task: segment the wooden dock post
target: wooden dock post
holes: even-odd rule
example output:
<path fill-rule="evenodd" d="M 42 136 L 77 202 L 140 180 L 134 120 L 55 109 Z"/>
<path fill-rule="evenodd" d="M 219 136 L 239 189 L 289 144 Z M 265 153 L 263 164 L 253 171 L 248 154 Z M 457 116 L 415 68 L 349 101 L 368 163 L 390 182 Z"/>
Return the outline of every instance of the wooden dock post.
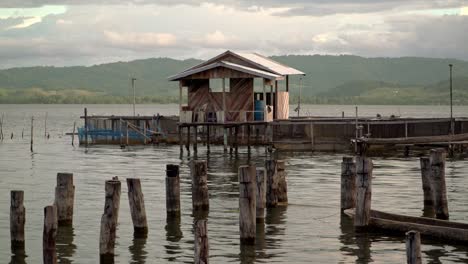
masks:
<path fill-rule="evenodd" d="M 343 157 L 343 160 L 341 164 L 341 211 L 352 208 L 356 207 L 356 167 L 352 157 Z"/>
<path fill-rule="evenodd" d="M 210 152 L 210 125 L 207 125 L 206 133 L 207 133 L 206 143 L 207 149 L 207 154 L 211 153 Z"/>
<path fill-rule="evenodd" d="M 194 225 L 195 234 L 194 249 L 194 264 L 208 264 L 209 262 L 209 247 L 207 231 L 207 220 L 203 219 L 198 219 L 200 220 L 195 220 Z"/>
<path fill-rule="evenodd" d="M 116 235 L 116 230 L 118 219 L 119 208 L 120 204 L 121 184 L 120 180 L 110 180 L 105 182 L 105 201 L 104 212 L 101 219 L 100 236 L 99 250 L 100 254 L 100 258 L 101 262 L 112 262 L 114 257 L 114 250 Z"/>
<path fill-rule="evenodd" d="M 57 212 L 55 206 L 51 205 L 44 208 L 44 215 L 43 238 L 43 264 L 57 264 L 56 245 L 56 237 L 58 225 L 57 220 Z"/>
<path fill-rule="evenodd" d="M 369 223 L 370 217 L 371 202 L 372 188 L 372 175 L 373 165 L 371 159 L 363 156 L 356 156 L 356 185 L 357 189 L 356 202 L 356 215 L 354 221 L 354 225 L 357 232 L 366 231 Z"/>
<path fill-rule="evenodd" d="M 410 264 L 420 264 L 422 263 L 421 250 L 421 244 L 420 233 L 415 231 L 410 231 L 406 233 L 406 247 L 407 263 Z"/>
<path fill-rule="evenodd" d="M 433 210 L 434 203 L 434 199 L 433 192 L 431 186 L 431 168 L 430 159 L 427 157 L 421 157 L 420 160 L 421 175 L 422 181 L 422 185 L 424 197 L 424 212 L 434 211 Z"/>
<path fill-rule="evenodd" d="M 277 171 L 277 163 L 275 160 L 271 159 L 266 161 L 266 194 L 266 204 L 267 208 L 274 207 L 278 206 L 278 185 L 279 181 Z"/>
<path fill-rule="evenodd" d="M 134 228 L 134 236 L 140 238 L 147 238 L 148 229 L 146 213 L 144 201 L 144 196 L 142 191 L 140 179 L 136 178 L 126 178 L 127 183 L 128 191 L 129 206 L 131 211 L 131 215 Z"/>
<path fill-rule="evenodd" d="M 58 225 L 61 226 L 72 225 L 73 221 L 74 201 L 75 187 L 73 184 L 73 173 L 57 173 L 57 185 L 55 189 L 55 205 L 57 208 Z"/>
<path fill-rule="evenodd" d="M 192 203 L 194 211 L 205 211 L 209 210 L 209 198 L 207 180 L 207 162 L 199 160 L 193 160 L 190 165 L 192 182 Z"/>
<path fill-rule="evenodd" d="M 252 245 L 255 244 L 256 230 L 256 170 L 255 166 L 240 166 L 238 171 L 239 183 L 239 218 L 240 236 L 240 240 L 241 244 L 248 244 Z"/>
<path fill-rule="evenodd" d="M 238 136 L 239 132 L 239 126 L 235 126 L 234 129 L 234 142 L 235 154 L 238 154 L 238 140 L 239 134 Z"/>
<path fill-rule="evenodd" d="M 25 218 L 24 195 L 24 191 L 20 190 L 12 190 L 10 194 L 11 194 L 10 207 L 10 228 L 11 248 L 12 252 L 19 250 L 23 250 L 25 247 L 25 229 L 24 231 L 25 223 Z"/>
<path fill-rule="evenodd" d="M 283 160 L 277 160 L 277 166 L 278 186 L 278 205 L 287 205 L 288 203 L 287 188 L 287 176 L 285 168 L 285 161 Z"/>
<path fill-rule="evenodd" d="M 32 116 L 31 119 L 31 133 L 30 138 L 31 136 L 30 143 L 30 151 L 33 152 L 33 147 L 34 129 L 33 130 L 34 126 L 34 116 Z"/>
<path fill-rule="evenodd" d="M 190 154 L 190 133 L 191 127 L 189 126 L 187 126 L 187 134 L 186 149 L 187 153 Z"/>
<path fill-rule="evenodd" d="M 166 167 L 166 210 L 168 218 L 173 217 L 180 217 L 180 186 L 179 169 L 179 165 L 167 164 Z"/>
<path fill-rule="evenodd" d="M 197 142 L 198 144 L 198 128 L 195 124 L 194 129 L 194 136 L 193 149 L 194 153 L 197 153 L 198 149 Z"/>
<path fill-rule="evenodd" d="M 227 153 L 227 147 L 228 141 L 227 128 L 225 127 L 223 127 L 223 147 L 224 153 Z"/>
<path fill-rule="evenodd" d="M 266 196 L 266 170 L 263 168 L 257 168 L 256 171 L 256 221 L 259 223 L 263 223 L 265 219 Z"/>
<path fill-rule="evenodd" d="M 448 205 L 446 189 L 445 174 L 445 165 L 446 153 L 444 149 L 432 149 L 430 153 L 431 179 L 431 188 L 433 193 L 434 201 L 434 208 L 437 220 L 438 219 L 448 220 L 449 218 Z"/>

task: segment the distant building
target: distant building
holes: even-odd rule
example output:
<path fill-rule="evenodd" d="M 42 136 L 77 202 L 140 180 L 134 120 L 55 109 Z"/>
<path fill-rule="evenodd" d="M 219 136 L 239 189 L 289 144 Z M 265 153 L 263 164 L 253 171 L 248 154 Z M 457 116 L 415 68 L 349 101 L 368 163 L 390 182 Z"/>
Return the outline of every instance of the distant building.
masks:
<path fill-rule="evenodd" d="M 200 122 L 216 122 L 220 123 L 229 122 L 262 121 L 270 121 L 274 119 L 289 119 L 289 75 L 304 75 L 303 72 L 277 62 L 256 53 L 243 53 L 227 51 L 200 64 L 183 71 L 169 78 L 170 81 L 179 81 L 180 93 L 180 119 L 181 123 Z M 254 78 L 262 79 L 263 92 L 254 92 Z M 187 105 L 183 105 L 183 90 L 186 86 L 187 90 Z M 285 81 L 285 91 L 279 91 L 278 81 Z"/>

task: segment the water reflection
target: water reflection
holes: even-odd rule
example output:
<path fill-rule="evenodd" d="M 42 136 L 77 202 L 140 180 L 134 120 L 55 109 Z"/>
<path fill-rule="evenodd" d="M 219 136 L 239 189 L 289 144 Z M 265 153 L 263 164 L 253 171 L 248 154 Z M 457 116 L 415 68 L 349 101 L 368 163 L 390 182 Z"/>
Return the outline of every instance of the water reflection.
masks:
<path fill-rule="evenodd" d="M 166 252 L 169 257 L 165 258 L 169 261 L 177 261 L 177 257 L 181 254 L 182 250 L 179 244 L 180 240 L 183 238 L 183 234 L 181 230 L 181 223 L 180 216 L 174 216 L 168 215 L 167 219 L 167 223 L 165 227 L 166 233 L 166 239 L 168 243 L 164 245 Z"/>
<path fill-rule="evenodd" d="M 72 263 L 73 255 L 75 254 L 77 247 L 73 242 L 75 234 L 74 235 L 74 230 L 72 226 L 59 226 L 57 232 L 56 245 L 58 262 L 61 263 L 67 264 Z"/>
<path fill-rule="evenodd" d="M 12 264 L 26 264 L 26 258 L 27 256 L 25 252 L 24 246 L 22 247 L 20 247 L 12 248 L 12 253 L 11 258 L 9 263 Z"/>
<path fill-rule="evenodd" d="M 131 263 L 135 263 L 142 264 L 146 263 L 146 259 L 149 252 L 145 251 L 146 241 L 147 241 L 146 237 L 134 237 L 133 242 L 131 246 L 129 246 L 129 250 L 131 255 L 132 261 Z"/>
<path fill-rule="evenodd" d="M 372 247 L 371 238 L 369 233 L 356 233 L 354 230 L 354 222 L 352 218 L 342 213 L 340 220 L 340 225 L 341 235 L 338 237 L 342 245 L 339 249 L 346 255 L 356 256 L 356 263 L 367 263 L 372 262 L 371 253 L 371 245 Z"/>
<path fill-rule="evenodd" d="M 281 240 L 280 236 L 284 235 L 285 231 L 286 217 L 285 215 L 287 210 L 287 206 L 280 206 L 282 207 L 271 208 L 267 208 L 266 217 L 265 216 L 266 230 L 265 234 L 266 246 L 269 248 L 279 248 Z"/>

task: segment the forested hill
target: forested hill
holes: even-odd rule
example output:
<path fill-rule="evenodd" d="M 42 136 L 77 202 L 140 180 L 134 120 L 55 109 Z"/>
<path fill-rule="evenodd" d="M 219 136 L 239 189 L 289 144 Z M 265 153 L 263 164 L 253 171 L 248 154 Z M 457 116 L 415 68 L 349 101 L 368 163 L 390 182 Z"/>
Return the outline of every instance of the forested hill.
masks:
<path fill-rule="evenodd" d="M 336 56 L 312 55 L 314 56 L 291 55 L 287 56 L 274 56 L 273 59 L 304 71 L 307 75 L 304 79 L 303 100 L 314 103 L 416 103 L 420 104 L 437 103 L 444 103 L 450 63 L 454 64 L 454 89 L 459 96 L 459 102 L 463 103 L 468 94 L 468 62 L 459 60 L 409 57 L 399 58 L 367 58 L 346 55 Z M 200 62 L 194 59 L 180 60 L 165 58 L 153 58 L 128 62 L 120 62 L 84 67 L 31 67 L 0 70 L 0 103 L 27 103 L 32 102 L 55 103 L 78 103 L 82 102 L 111 103 L 126 102 L 131 93 L 130 84 L 130 77 L 136 77 L 137 94 L 141 102 L 174 102 L 178 95 L 177 83 L 166 81 L 168 77 Z M 297 94 L 298 78 L 292 78 L 292 101 Z"/>

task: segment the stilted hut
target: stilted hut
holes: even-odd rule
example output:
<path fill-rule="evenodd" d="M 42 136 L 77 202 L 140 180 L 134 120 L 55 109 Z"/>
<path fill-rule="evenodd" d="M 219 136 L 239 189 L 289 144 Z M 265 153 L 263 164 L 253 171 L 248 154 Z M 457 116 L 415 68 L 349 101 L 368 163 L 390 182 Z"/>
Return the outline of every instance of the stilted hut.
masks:
<path fill-rule="evenodd" d="M 289 75 L 305 75 L 300 71 L 255 53 L 243 53 L 227 51 L 215 57 L 173 76 L 169 77 L 169 81 L 179 81 L 180 95 L 180 123 L 205 123 L 209 122 L 220 123 L 236 123 L 257 121 L 267 122 L 279 119 L 289 119 Z M 262 79 L 263 91 L 259 92 L 254 92 L 254 82 L 256 78 Z M 278 81 L 285 80 L 285 91 L 280 91 L 278 87 Z M 187 105 L 183 105 L 183 88 L 187 89 Z M 214 79 L 220 81 L 220 89 L 216 89 Z"/>

